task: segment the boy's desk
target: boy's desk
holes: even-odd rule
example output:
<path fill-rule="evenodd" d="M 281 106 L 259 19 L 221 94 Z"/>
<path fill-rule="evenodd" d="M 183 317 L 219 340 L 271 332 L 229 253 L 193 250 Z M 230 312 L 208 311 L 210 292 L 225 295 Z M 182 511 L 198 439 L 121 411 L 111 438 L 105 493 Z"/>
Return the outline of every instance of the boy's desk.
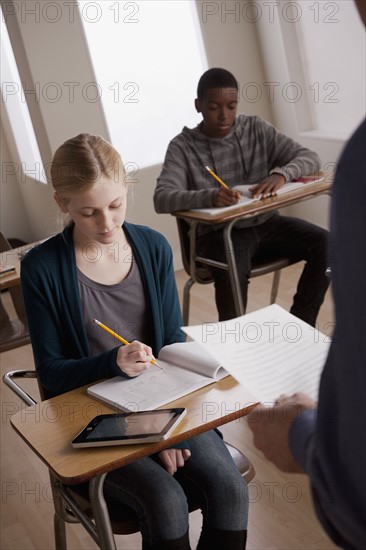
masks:
<path fill-rule="evenodd" d="M 204 213 L 193 210 L 179 211 L 172 213 L 174 216 L 211 225 L 232 222 L 236 222 L 242 219 L 248 218 L 271 211 L 283 208 L 302 201 L 313 198 L 317 196 L 330 193 L 332 183 L 329 178 L 325 177 L 323 181 L 311 184 L 303 184 L 302 187 L 286 193 L 263 199 L 248 204 L 240 205 L 225 213 L 221 213 L 219 208 L 218 215 L 205 216 Z"/>
<path fill-rule="evenodd" d="M 248 204 L 240 205 L 224 213 L 219 210 L 217 215 L 205 215 L 202 211 L 198 212 L 194 210 L 180 211 L 172 213 L 173 216 L 186 220 L 190 226 L 190 269 L 191 275 L 194 281 L 195 266 L 197 262 L 211 266 L 215 266 L 228 270 L 230 276 L 232 289 L 238 317 L 245 313 L 241 294 L 240 283 L 237 271 L 235 256 L 231 235 L 232 230 L 236 223 L 241 220 L 249 218 L 301 202 L 325 194 L 330 194 L 332 183 L 331 178 L 324 174 L 324 180 L 313 184 L 304 184 L 301 188 L 279 195 L 259 200 Z M 196 252 L 197 232 L 197 225 L 204 224 L 213 226 L 219 224 L 224 224 L 223 232 L 227 263 L 218 263 L 211 259 L 198 256 Z"/>
<path fill-rule="evenodd" d="M 104 474 L 144 457 L 160 451 L 174 443 L 184 440 L 236 419 L 247 414 L 253 406 L 253 402 L 243 386 L 242 386 L 230 376 L 168 404 L 166 407 L 186 407 L 187 414 L 172 435 L 166 440 L 156 443 L 86 449 L 76 449 L 71 446 L 71 441 L 95 415 L 117 412 L 116 409 L 90 397 L 86 391 L 87 387 L 83 387 L 29 407 L 24 408 L 11 417 L 11 424 L 16 431 L 63 484 L 78 484 L 99 476 L 104 482 Z"/>

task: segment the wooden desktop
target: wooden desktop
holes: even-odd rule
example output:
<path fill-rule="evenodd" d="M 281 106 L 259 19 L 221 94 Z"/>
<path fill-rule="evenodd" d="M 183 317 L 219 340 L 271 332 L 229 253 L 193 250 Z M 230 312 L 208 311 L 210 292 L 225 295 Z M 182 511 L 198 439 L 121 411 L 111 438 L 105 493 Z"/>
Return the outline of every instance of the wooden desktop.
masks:
<path fill-rule="evenodd" d="M 187 414 L 175 431 L 167 440 L 156 443 L 88 449 L 76 449 L 71 446 L 71 440 L 95 415 L 116 412 L 116 409 L 90 397 L 87 393 L 86 386 L 54 398 L 23 409 L 11 418 L 11 424 L 16 431 L 55 475 L 64 484 L 76 484 L 84 482 L 101 473 L 106 473 L 140 458 L 157 452 L 178 442 L 236 419 L 247 414 L 253 405 L 249 395 L 241 385 L 230 376 L 170 403 L 168 407 L 186 407 Z"/>
<path fill-rule="evenodd" d="M 8 274 L 5 274 L 0 277 L 0 289 L 8 288 L 9 287 L 18 285 L 20 282 L 20 263 L 22 256 L 37 245 L 43 242 L 42 240 L 8 250 L 0 254 L 0 263 L 2 267 L 9 266 L 13 267 L 16 269 Z"/>

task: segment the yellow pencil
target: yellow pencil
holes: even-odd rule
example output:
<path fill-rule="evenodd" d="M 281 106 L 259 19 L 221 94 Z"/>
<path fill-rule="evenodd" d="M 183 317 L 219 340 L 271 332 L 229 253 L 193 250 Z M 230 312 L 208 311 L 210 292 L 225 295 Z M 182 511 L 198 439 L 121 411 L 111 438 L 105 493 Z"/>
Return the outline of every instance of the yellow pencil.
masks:
<path fill-rule="evenodd" d="M 103 329 L 114 337 L 125 345 L 129 345 L 130 343 L 125 339 L 117 333 L 112 330 L 104 324 L 96 319 L 94 319 L 94 322 Z M 159 368 L 162 369 L 162 368 L 157 362 L 153 357 L 149 362 L 155 365 Z"/>
<path fill-rule="evenodd" d="M 229 189 L 229 186 L 220 179 L 208 166 L 205 166 L 206 170 L 216 179 L 221 186 L 227 189 Z"/>

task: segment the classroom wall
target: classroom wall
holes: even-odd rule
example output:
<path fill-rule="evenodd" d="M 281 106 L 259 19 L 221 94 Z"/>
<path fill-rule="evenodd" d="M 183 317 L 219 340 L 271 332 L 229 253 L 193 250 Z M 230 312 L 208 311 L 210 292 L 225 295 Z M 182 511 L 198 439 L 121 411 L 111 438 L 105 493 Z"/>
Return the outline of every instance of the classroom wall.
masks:
<path fill-rule="evenodd" d="M 33 233 L 20 189 L 19 182 L 15 169 L 11 169 L 15 165 L 6 165 L 6 159 L 13 159 L 8 143 L 8 137 L 11 137 L 10 127 L 6 119 L 6 113 L 2 113 L 0 128 L 0 153 L 2 174 L 1 183 L 1 191 L 0 212 L 1 230 L 6 236 L 11 237 L 16 236 L 23 240 L 27 240 Z"/>
<path fill-rule="evenodd" d="M 41 142 L 43 162 L 48 164 L 56 147 L 66 139 L 81 132 L 97 133 L 109 138 L 101 102 L 86 99 L 90 84 L 96 81 L 90 60 L 82 26 L 77 10 L 70 10 L 70 3 L 64 3 L 59 20 L 51 24 L 46 17 L 37 17 L 37 10 L 42 9 L 42 3 L 29 0 L 25 2 L 3 2 L 24 7 L 13 16 L 8 16 L 9 22 L 17 27 L 13 46 L 23 67 L 25 62 L 29 69 L 25 74 L 25 85 L 28 92 L 27 97 L 33 105 L 33 116 L 43 129 Z M 222 66 L 233 72 L 239 81 L 240 89 L 239 111 L 262 116 L 305 145 L 317 150 L 323 159 L 329 162 L 335 162 L 343 145 L 341 140 L 311 136 L 299 131 L 298 118 L 293 105 L 271 100 L 266 82 L 282 80 L 286 84 L 292 77 L 288 68 L 281 26 L 270 25 L 266 17 L 254 18 L 250 11 L 255 2 L 208 2 L 196 1 L 198 15 L 209 66 Z M 29 173 L 22 182 L 14 176 L 7 184 L 1 183 L 2 212 L 1 229 L 8 236 L 31 240 L 43 238 L 56 230 L 53 219 L 56 213 L 50 187 L 37 182 Z M 156 215 L 153 208 L 152 197 L 161 164 L 138 170 L 134 178 L 132 205 L 129 209 L 128 218 L 132 222 L 146 224 L 164 233 L 172 244 L 176 268 L 181 267 L 179 243 L 174 219 L 168 215 Z M 290 212 L 326 227 L 328 222 L 328 203 L 326 198 L 291 208 Z M 1 149 L 2 162 L 20 161 L 9 126 L 1 121 L 1 130 L 5 136 Z M 116 69 L 119 78 L 123 77 L 123 57 L 117 54 Z M 195 90 L 190 97 L 186 101 L 194 101 Z M 61 95 L 54 100 L 55 90 Z M 136 138 L 136 150 L 138 159 L 138 142 Z M 38 90 L 38 98 L 32 92 Z"/>
<path fill-rule="evenodd" d="M 48 17 L 42 17 L 42 11 L 37 13 L 37 2 L 27 1 L 25 9 L 19 9 L 14 16 L 8 7 L 8 18 L 13 26 L 16 19 L 16 41 L 13 45 L 23 66 L 26 61 L 30 68 L 29 75 L 25 70 L 27 99 L 36 104 L 33 117 L 41 117 L 48 143 L 44 143 L 43 161 L 47 164 L 51 161 L 50 155 L 60 143 L 71 136 L 81 132 L 88 132 L 101 134 L 108 139 L 108 131 L 105 121 L 101 102 L 88 102 L 80 91 L 88 92 L 88 84 L 96 81 L 87 50 L 83 29 L 77 10 L 72 11 L 72 21 L 70 8 L 59 11 L 62 15 L 57 22 L 50 24 L 51 12 Z M 222 66 L 232 71 L 240 82 L 263 80 L 264 75 L 255 26 L 243 20 L 233 25 L 202 10 L 203 2 L 196 2 L 209 66 Z M 2 230 L 9 236 L 25 238 L 29 231 L 29 240 L 44 238 L 54 230 L 50 214 L 54 215 L 52 192 L 32 177 L 26 177 L 27 183 L 21 200 L 20 182 L 6 186 L 2 185 L 2 199 L 6 205 L 17 205 L 19 220 L 28 220 L 27 226 L 23 222 L 10 221 L 10 216 L 4 217 L 1 223 Z M 134 178 L 132 205 L 128 213 L 128 220 L 149 225 L 165 234 L 173 247 L 176 268 L 181 266 L 179 243 L 174 219 L 170 215 L 155 215 L 152 200 L 154 187 L 161 165 L 157 165 L 138 171 Z M 271 120 L 272 116 L 269 102 L 264 101 L 254 104 L 241 101 L 240 110 L 250 113 L 258 113 Z M 15 146 L 2 150 L 2 159 L 20 162 Z M 123 58 L 116 69 L 120 78 L 123 73 Z M 196 90 L 192 90 L 192 96 L 186 100 L 193 102 Z M 38 97 L 35 102 L 35 95 L 31 90 L 38 90 Z M 10 131 L 2 125 L 3 132 Z M 52 99 L 59 93 L 57 101 Z M 136 139 L 137 154 L 139 144 Z M 22 7 L 25 2 L 18 2 Z"/>
<path fill-rule="evenodd" d="M 271 87 L 271 104 L 275 125 L 292 138 L 319 154 L 323 171 L 332 179 L 334 175 L 337 161 L 347 139 L 364 116 L 365 102 L 359 99 L 365 96 L 365 81 L 358 67 L 360 60 L 365 66 L 365 39 L 363 26 L 353 2 L 290 2 L 280 0 L 274 3 L 258 3 L 257 22 L 258 40 L 267 81 L 267 91 Z M 315 199 L 291 206 L 285 211 L 291 215 L 304 218 L 323 227 L 329 226 L 330 197 L 323 196 Z M 346 63 L 350 74 L 355 78 L 354 86 L 349 85 L 346 71 L 338 68 Z M 331 125 L 323 124 L 326 118 L 333 121 Z M 308 49 L 303 45 L 310 40 Z"/>

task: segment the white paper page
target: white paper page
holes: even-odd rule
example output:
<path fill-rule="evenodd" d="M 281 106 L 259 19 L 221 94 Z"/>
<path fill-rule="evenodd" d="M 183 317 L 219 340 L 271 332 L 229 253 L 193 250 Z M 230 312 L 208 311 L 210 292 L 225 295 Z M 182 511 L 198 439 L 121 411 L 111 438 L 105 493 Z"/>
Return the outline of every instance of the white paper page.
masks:
<path fill-rule="evenodd" d="M 117 377 L 110 379 L 92 386 L 87 390 L 89 394 L 106 402 L 124 409 L 136 411 L 154 409 L 181 397 L 215 381 L 213 379 L 169 364 L 159 359 L 159 363 L 164 369 L 160 369 L 153 365 L 145 372 L 136 378 L 128 379 Z"/>
<path fill-rule="evenodd" d="M 202 214 L 206 216 L 217 216 L 236 209 L 241 206 L 255 202 L 259 200 L 258 198 L 252 198 L 247 190 L 244 195 L 243 192 L 239 200 L 236 204 L 229 206 L 223 207 L 201 208 L 194 209 L 194 212 Z M 242 187 L 247 187 L 245 186 L 239 186 Z"/>
<path fill-rule="evenodd" d="M 324 177 L 319 177 L 321 178 L 307 180 L 307 178 L 303 178 L 302 180 L 295 181 L 287 183 L 280 188 L 276 191 L 276 195 L 282 195 L 302 187 L 305 185 L 309 185 L 317 183 L 324 180 Z M 250 185 L 238 185 L 233 188 L 240 191 L 243 197 L 243 202 L 250 202 L 251 196 L 249 190 Z M 253 200 L 259 200 L 258 198 Z"/>
<path fill-rule="evenodd" d="M 229 321 L 196 326 L 182 327 L 185 332 L 204 347 L 208 348 L 238 382 L 247 387 L 256 399 L 266 403 L 272 403 L 281 393 L 292 394 L 298 391 L 307 392 L 312 398 L 317 399 L 320 377 L 328 353 L 330 342 L 329 338 L 274 303 L 268 307 Z"/>
<path fill-rule="evenodd" d="M 222 378 L 228 375 L 214 356 L 213 356 L 195 341 L 189 342 L 181 342 L 168 345 L 162 348 L 159 353 L 158 362 L 165 361 L 171 364 L 199 373 L 217 380 Z"/>
<path fill-rule="evenodd" d="M 241 206 L 259 201 L 261 198 L 252 198 L 249 191 L 249 185 L 239 185 L 232 188 L 240 191 L 242 195 L 237 204 L 229 206 L 216 208 L 218 207 L 209 208 L 195 209 L 194 208 L 194 212 L 202 214 L 206 216 L 217 216 L 236 209 Z M 303 181 L 299 181 L 291 182 L 287 183 L 276 192 L 277 195 L 281 195 L 300 188 L 305 185 L 310 185 L 324 180 L 324 177 L 305 182 Z"/>

